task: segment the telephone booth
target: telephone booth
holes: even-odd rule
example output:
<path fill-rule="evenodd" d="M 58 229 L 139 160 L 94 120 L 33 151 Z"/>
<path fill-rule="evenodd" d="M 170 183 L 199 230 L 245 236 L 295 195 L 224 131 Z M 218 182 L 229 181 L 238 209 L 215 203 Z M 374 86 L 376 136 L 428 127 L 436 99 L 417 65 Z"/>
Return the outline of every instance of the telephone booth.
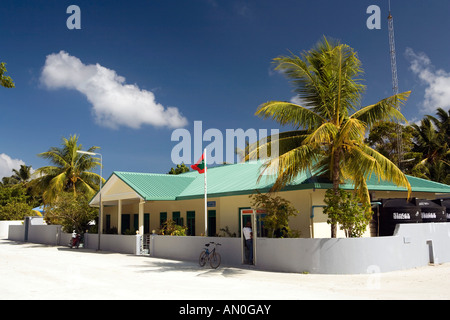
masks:
<path fill-rule="evenodd" d="M 243 231 L 244 227 L 249 221 L 251 224 L 253 244 L 253 263 L 255 266 L 257 262 L 256 255 L 256 244 L 258 237 L 266 237 L 266 231 L 263 224 L 262 218 L 266 215 L 266 211 L 263 209 L 240 209 L 240 216 L 241 234 L 242 244 L 241 249 L 242 263 L 244 264 L 246 260 L 246 249 Z"/>

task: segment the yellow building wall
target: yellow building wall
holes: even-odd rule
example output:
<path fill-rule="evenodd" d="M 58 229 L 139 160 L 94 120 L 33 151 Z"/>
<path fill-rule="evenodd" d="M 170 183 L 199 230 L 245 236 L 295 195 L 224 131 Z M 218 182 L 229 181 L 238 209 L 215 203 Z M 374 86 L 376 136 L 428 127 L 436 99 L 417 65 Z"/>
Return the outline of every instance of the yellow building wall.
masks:
<path fill-rule="evenodd" d="M 134 193 L 135 191 L 125 183 L 123 181 L 119 180 L 119 181 L 113 184 L 106 192 L 102 193 L 103 197 L 105 196 L 112 195 L 118 195 L 126 193 Z"/>
<path fill-rule="evenodd" d="M 150 201 L 145 203 L 144 208 L 144 212 L 150 214 L 150 230 L 158 230 L 160 227 L 160 212 L 167 212 L 167 219 L 173 219 L 173 212 L 180 212 L 180 217 L 183 218 L 185 226 L 187 222 L 187 211 L 195 211 L 195 225 L 196 235 L 200 235 L 200 231 L 205 229 L 204 228 L 203 218 L 202 219 L 199 217 L 203 217 L 204 210 L 204 199 L 191 199 L 193 200 L 171 201 Z"/>
<path fill-rule="evenodd" d="M 331 228 L 327 221 L 327 217 L 323 212 L 325 190 L 296 190 L 281 192 L 277 194 L 291 202 L 298 211 L 297 216 L 291 218 L 289 223 L 290 229 L 299 231 L 302 238 L 329 238 L 331 234 Z M 167 212 L 167 219 L 173 219 L 173 212 L 179 212 L 184 224 L 187 225 L 187 211 L 195 211 L 195 235 L 203 235 L 205 230 L 204 198 L 197 199 L 170 201 L 146 201 L 144 207 L 144 213 L 149 214 L 150 218 L 149 231 L 160 229 L 160 212 Z M 207 201 L 215 201 L 215 207 L 208 207 L 208 210 L 216 210 L 216 234 L 225 235 L 220 229 L 227 227 L 232 234 L 240 235 L 239 225 L 240 221 L 239 209 L 252 207 L 249 195 L 236 195 L 217 198 L 211 197 Z M 122 214 L 131 214 L 130 226 L 134 226 L 134 214 L 139 214 L 139 199 L 134 200 L 123 200 Z M 118 227 L 118 205 L 104 206 L 104 228 L 105 226 L 105 216 L 109 214 L 111 227 Z M 374 201 L 384 198 L 406 198 L 406 192 L 375 191 L 371 193 Z M 123 183 L 119 183 L 109 190 L 108 194 L 129 192 L 130 188 Z M 436 195 L 429 193 L 415 193 L 412 197 L 434 199 Z M 338 237 L 345 237 L 344 232 L 338 228 Z M 364 236 L 370 236 L 369 227 Z M 314 216 L 311 218 L 312 212 Z"/>
<path fill-rule="evenodd" d="M 167 219 L 173 219 L 173 212 L 180 212 L 180 216 L 186 226 L 188 211 L 195 211 L 195 227 L 196 235 L 203 235 L 205 230 L 204 199 L 191 199 L 189 200 L 165 201 L 147 201 L 144 206 L 144 213 L 150 214 L 150 231 L 160 229 L 160 212 L 167 212 Z M 219 229 L 228 227 L 228 230 L 233 234 L 240 235 L 239 225 L 240 223 L 240 208 L 251 208 L 251 200 L 248 195 L 239 195 L 217 198 L 208 198 L 208 202 L 215 201 L 216 207 L 208 207 L 208 210 L 215 210 L 216 214 L 216 234 L 226 235 Z M 278 195 L 292 202 L 294 206 L 299 212 L 297 216 L 290 219 L 290 229 L 299 230 L 302 237 L 310 237 L 310 206 L 311 200 L 309 195 L 310 191 L 301 191 L 293 191 L 283 192 Z M 103 211 L 105 216 L 109 214 L 110 218 L 111 227 L 118 227 L 118 205 L 104 207 Z M 122 204 L 122 214 L 131 214 L 131 224 L 133 227 L 133 215 L 139 213 L 138 200 L 130 204 Z"/>
<path fill-rule="evenodd" d="M 167 219 L 173 219 L 173 212 L 180 212 L 180 217 L 182 217 L 185 225 L 187 222 L 187 211 L 195 211 L 195 227 L 196 235 L 203 235 L 205 230 L 204 199 L 192 199 L 190 200 L 164 201 L 150 201 L 145 203 L 144 212 L 150 214 L 150 230 L 157 230 L 160 226 L 160 212 L 167 212 Z M 219 229 L 228 227 L 228 230 L 233 234 L 240 235 L 239 225 L 240 223 L 240 208 L 251 208 L 251 200 L 248 195 L 238 195 L 234 196 L 227 196 L 219 198 L 208 198 L 208 202 L 215 201 L 216 207 L 208 207 L 208 210 L 215 210 L 216 214 L 216 234 L 226 235 Z M 296 217 L 290 218 L 290 229 L 299 230 L 302 237 L 310 237 L 310 208 L 311 202 L 310 195 L 311 191 L 307 190 L 293 191 L 283 192 L 278 195 L 292 202 L 294 206 L 299 212 Z M 122 213 L 130 213 L 123 209 Z M 137 205 L 134 211 L 138 212 Z"/>

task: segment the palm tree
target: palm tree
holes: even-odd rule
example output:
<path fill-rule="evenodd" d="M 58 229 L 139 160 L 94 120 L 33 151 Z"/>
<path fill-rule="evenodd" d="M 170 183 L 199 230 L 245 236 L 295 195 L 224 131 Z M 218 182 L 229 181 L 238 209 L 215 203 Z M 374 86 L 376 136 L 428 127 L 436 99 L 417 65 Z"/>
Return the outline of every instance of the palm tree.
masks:
<path fill-rule="evenodd" d="M 331 41 L 325 37 L 313 49 L 300 55 L 282 56 L 275 59 L 276 69 L 282 71 L 293 84 L 298 97 L 304 102 L 302 106 L 291 102 L 271 101 L 261 105 L 255 114 L 261 117 L 273 119 L 282 125 L 291 125 L 295 130 L 281 133 L 277 141 L 279 146 L 279 157 L 266 161 L 265 170 L 275 167 L 278 175 L 271 191 L 279 190 L 292 181 L 299 174 L 306 171 L 313 172 L 317 175 L 324 175 L 331 180 L 335 195 L 339 193 L 339 185 L 346 180 L 351 180 L 362 201 L 367 205 L 370 201 L 366 181 L 373 173 L 380 179 L 389 181 L 406 188 L 410 195 L 411 187 L 404 173 L 390 160 L 364 143 L 365 134 L 369 128 L 380 121 L 406 120 L 398 109 L 398 104 L 404 102 L 411 92 L 402 93 L 382 100 L 372 105 L 360 107 L 361 97 L 365 87 L 359 78 L 362 73 L 361 63 L 353 49 L 347 45 Z M 331 233 L 332 237 L 336 237 L 336 224 L 332 224 Z"/>
<path fill-rule="evenodd" d="M 29 182 L 30 181 L 32 176 L 32 171 L 31 173 L 32 166 L 20 165 L 20 169 L 19 170 L 15 169 L 11 170 L 13 171 L 13 174 L 11 178 L 15 183 L 21 183 L 25 184 Z"/>
<path fill-rule="evenodd" d="M 20 166 L 19 170 L 15 169 L 12 169 L 13 175 L 9 177 L 3 177 L 1 183 L 0 181 L 0 185 L 6 186 L 9 185 L 14 185 L 21 184 L 26 186 L 30 181 L 32 178 L 32 166 L 20 165 Z"/>
<path fill-rule="evenodd" d="M 369 146 L 388 158 L 397 165 L 399 164 L 398 149 L 398 143 L 402 143 L 403 159 L 401 162 L 401 170 L 406 174 L 413 174 L 413 169 L 421 159 L 422 153 L 413 150 L 414 145 L 413 141 L 415 129 L 410 125 L 406 125 L 402 126 L 401 135 L 401 139 L 398 139 L 398 128 L 396 123 L 392 122 L 380 122 L 372 127 L 368 136 L 365 141 Z"/>
<path fill-rule="evenodd" d="M 76 150 L 82 150 L 82 145 L 78 143 L 78 136 L 73 134 L 69 139 L 63 138 L 62 148 L 52 147 L 46 152 L 41 153 L 37 156 L 48 160 L 54 164 L 53 166 L 47 166 L 39 168 L 36 172 L 37 178 L 34 184 L 42 193 L 45 202 L 50 203 L 57 198 L 60 193 L 64 191 L 71 191 L 76 195 L 77 191 L 84 192 L 88 197 L 92 197 L 98 190 L 100 175 L 92 172 L 96 167 L 101 165 L 99 159 L 86 154 L 79 154 Z M 93 146 L 86 151 L 93 152 L 100 147 Z"/>
<path fill-rule="evenodd" d="M 432 123 L 431 119 L 427 117 L 420 121 L 420 125 L 414 124 L 412 126 L 415 131 L 415 141 L 414 145 L 415 149 L 423 154 L 425 159 L 428 162 L 434 162 L 440 158 L 447 148 L 440 134 L 436 129 Z"/>
<path fill-rule="evenodd" d="M 431 120 L 432 120 L 438 129 L 438 130 L 447 146 L 450 146 L 450 110 L 446 111 L 442 108 L 438 108 L 436 112 L 437 114 L 437 118 L 432 116 L 426 116 Z"/>
<path fill-rule="evenodd" d="M 422 178 L 444 183 L 450 182 L 450 151 L 449 147 L 450 117 L 450 111 L 449 113 L 438 107 L 437 112 L 438 118 L 428 115 L 418 124 L 413 124 L 414 134 L 414 150 L 421 155 L 420 162 L 416 164 L 412 171 L 414 175 Z"/>

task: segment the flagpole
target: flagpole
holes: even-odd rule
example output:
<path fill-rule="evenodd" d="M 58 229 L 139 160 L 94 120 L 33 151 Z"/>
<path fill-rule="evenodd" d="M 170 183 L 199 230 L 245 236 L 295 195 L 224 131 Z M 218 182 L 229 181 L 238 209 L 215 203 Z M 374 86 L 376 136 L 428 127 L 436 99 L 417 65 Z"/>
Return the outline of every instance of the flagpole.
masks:
<path fill-rule="evenodd" d="M 206 147 L 204 150 L 204 170 L 205 168 L 204 175 L 204 198 L 205 216 L 205 234 L 206 238 L 208 236 L 208 232 L 207 207 L 207 166 Z"/>

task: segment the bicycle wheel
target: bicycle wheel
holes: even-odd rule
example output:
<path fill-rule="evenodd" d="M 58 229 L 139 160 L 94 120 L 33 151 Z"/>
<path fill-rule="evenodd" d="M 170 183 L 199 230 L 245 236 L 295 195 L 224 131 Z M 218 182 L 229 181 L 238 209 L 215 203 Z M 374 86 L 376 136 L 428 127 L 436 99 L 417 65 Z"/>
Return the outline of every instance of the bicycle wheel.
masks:
<path fill-rule="evenodd" d="M 219 253 L 215 252 L 214 252 L 212 256 L 210 258 L 210 264 L 213 269 L 214 269 L 218 268 L 221 262 L 221 257 Z"/>
<path fill-rule="evenodd" d="M 202 251 L 199 258 L 199 264 L 202 268 L 206 263 L 207 259 L 207 256 L 206 251 Z"/>

